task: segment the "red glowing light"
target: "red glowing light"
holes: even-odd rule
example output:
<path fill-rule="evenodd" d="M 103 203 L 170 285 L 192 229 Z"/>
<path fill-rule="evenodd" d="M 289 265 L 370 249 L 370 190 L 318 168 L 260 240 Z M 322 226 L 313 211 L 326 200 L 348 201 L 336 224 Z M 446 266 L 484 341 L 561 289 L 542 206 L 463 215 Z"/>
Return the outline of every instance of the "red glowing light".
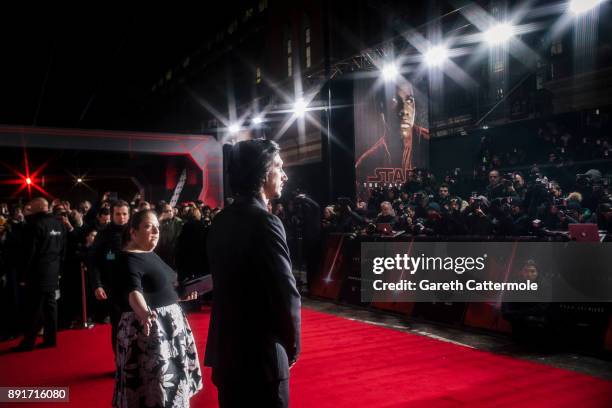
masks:
<path fill-rule="evenodd" d="M 26 150 L 24 147 L 24 166 L 25 174 L 14 168 L 10 165 L 4 162 L 0 162 L 3 165 L 13 172 L 18 178 L 11 180 L 4 180 L 0 182 L 0 184 L 16 184 L 21 186 L 12 194 L 11 198 L 14 198 L 18 196 L 20 192 L 27 188 L 28 195 L 31 199 L 32 191 L 32 186 L 35 190 L 50 198 L 54 198 L 41 186 L 37 185 L 37 180 L 38 176 L 44 169 L 47 165 L 48 161 L 44 163 L 33 172 L 30 172 L 28 155 Z"/>

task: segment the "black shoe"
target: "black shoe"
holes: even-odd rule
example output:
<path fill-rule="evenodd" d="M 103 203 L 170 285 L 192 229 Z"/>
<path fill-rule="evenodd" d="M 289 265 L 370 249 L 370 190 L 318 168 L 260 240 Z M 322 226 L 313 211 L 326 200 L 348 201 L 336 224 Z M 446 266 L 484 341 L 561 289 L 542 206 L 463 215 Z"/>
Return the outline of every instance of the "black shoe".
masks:
<path fill-rule="evenodd" d="M 23 343 L 18 344 L 20 345 L 14 347 L 10 349 L 13 352 L 26 352 L 34 350 L 34 346 L 32 345 L 27 344 Z"/>
<path fill-rule="evenodd" d="M 50 343 L 44 342 L 40 344 L 36 347 L 41 349 L 48 348 L 53 348 L 57 347 L 57 343 L 55 342 Z"/>

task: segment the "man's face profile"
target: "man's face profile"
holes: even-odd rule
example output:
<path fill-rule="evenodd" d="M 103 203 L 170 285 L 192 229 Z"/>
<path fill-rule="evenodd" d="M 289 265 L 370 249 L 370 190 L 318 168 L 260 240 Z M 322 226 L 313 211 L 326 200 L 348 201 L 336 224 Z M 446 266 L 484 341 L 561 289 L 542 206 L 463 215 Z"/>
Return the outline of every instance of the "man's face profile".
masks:
<path fill-rule="evenodd" d="M 267 175 L 265 183 L 263 187 L 264 192 L 267 198 L 270 199 L 280 198 L 282 193 L 282 189 L 288 178 L 283 169 L 283 162 L 278 152 L 274 157 L 271 167 Z"/>

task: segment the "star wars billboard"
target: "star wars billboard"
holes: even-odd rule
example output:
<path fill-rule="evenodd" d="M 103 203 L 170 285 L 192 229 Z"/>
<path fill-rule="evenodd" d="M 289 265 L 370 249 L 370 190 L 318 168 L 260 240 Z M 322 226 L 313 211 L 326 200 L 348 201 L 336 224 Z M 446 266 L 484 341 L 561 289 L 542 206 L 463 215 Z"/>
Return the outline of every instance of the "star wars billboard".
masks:
<path fill-rule="evenodd" d="M 374 80 L 356 80 L 354 84 L 355 150 L 355 166 L 357 195 L 363 197 L 370 188 L 385 185 L 399 185 L 405 182 L 407 174 L 413 169 L 429 167 L 429 134 L 427 94 L 406 80 L 384 83 Z"/>

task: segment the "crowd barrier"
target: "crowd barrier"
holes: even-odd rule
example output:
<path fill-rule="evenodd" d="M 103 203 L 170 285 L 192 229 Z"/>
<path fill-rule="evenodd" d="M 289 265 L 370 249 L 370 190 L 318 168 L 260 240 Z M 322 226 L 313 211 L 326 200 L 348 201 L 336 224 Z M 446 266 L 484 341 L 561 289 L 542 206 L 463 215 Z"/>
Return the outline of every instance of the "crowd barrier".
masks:
<path fill-rule="evenodd" d="M 500 302 L 469 303 L 465 302 L 381 302 L 363 303 L 361 296 L 361 244 L 367 242 L 404 242 L 409 246 L 414 242 L 560 242 L 568 240 L 561 237 L 505 237 L 469 236 L 443 237 L 402 235 L 394 237 L 372 235 L 338 234 L 329 234 L 324 243 L 322 263 L 318 275 L 309 285 L 310 293 L 313 297 L 349 305 L 353 305 L 398 314 L 409 319 L 420 320 L 442 323 L 458 327 L 463 327 L 507 334 L 511 334 L 512 326 L 502 315 Z M 564 329 L 559 335 L 564 336 L 564 340 L 580 349 L 612 352 L 612 303 L 555 303 L 550 305 L 558 319 L 558 326 Z"/>

